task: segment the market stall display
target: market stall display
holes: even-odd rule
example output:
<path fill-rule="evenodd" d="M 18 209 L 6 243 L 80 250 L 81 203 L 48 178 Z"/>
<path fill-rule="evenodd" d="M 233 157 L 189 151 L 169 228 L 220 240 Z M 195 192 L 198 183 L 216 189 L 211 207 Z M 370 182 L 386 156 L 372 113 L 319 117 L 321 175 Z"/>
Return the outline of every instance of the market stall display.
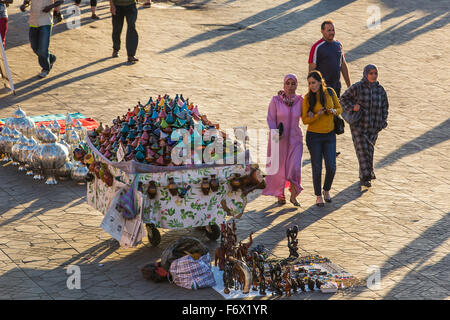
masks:
<path fill-rule="evenodd" d="M 210 123 L 206 115 L 200 114 L 199 109 L 181 95 L 171 98 L 166 95 L 154 99 L 150 98 L 146 105 L 138 104 L 121 116 L 116 117 L 111 126 L 102 124 L 95 130 L 88 133 L 86 154 L 81 150 L 77 150 L 76 158 L 81 158 L 95 178 L 87 185 L 87 200 L 89 204 L 104 214 L 103 228 L 110 230 L 122 230 L 127 220 L 125 206 L 114 211 L 120 211 L 124 217 L 110 221 L 110 215 L 117 217 L 117 212 L 113 213 L 112 203 L 120 189 L 125 190 L 120 185 L 135 189 L 133 199 L 127 199 L 134 212 L 134 219 L 138 214 L 146 225 L 150 244 L 157 245 L 160 240 L 159 228 L 176 229 L 197 227 L 203 229 L 211 239 L 217 239 L 220 234 L 219 225 L 225 221 L 227 215 L 240 217 L 245 210 L 247 194 L 257 188 L 265 188 L 265 182 L 257 165 L 251 165 L 247 162 L 239 164 L 227 160 L 237 159 L 237 152 L 243 152 L 238 142 L 230 140 L 225 133 L 218 130 L 219 125 Z M 205 139 L 208 128 L 215 132 L 214 139 Z M 182 161 L 175 161 L 179 150 L 183 155 Z M 121 242 L 123 235 L 118 231 L 114 236 Z M 211 162 L 207 163 L 203 156 L 207 151 Z M 216 150 L 226 150 L 223 155 Z M 177 134 L 181 129 L 184 134 Z"/>
<path fill-rule="evenodd" d="M 213 270 L 217 284 L 213 288 L 227 298 L 242 298 L 248 296 L 263 296 L 267 294 L 282 296 L 290 296 L 297 293 L 316 291 L 324 293 L 333 293 L 339 290 L 353 287 L 359 285 L 359 280 L 342 268 L 333 263 L 327 258 L 317 255 L 309 255 L 299 256 L 297 245 L 298 226 L 294 226 L 286 231 L 290 254 L 288 258 L 277 258 L 262 245 L 257 245 L 251 248 L 253 242 L 251 234 L 247 243 L 237 242 L 235 221 L 231 221 L 221 226 L 221 235 L 220 246 L 216 249 Z"/>
<path fill-rule="evenodd" d="M 87 132 L 85 125 L 89 128 L 95 128 L 99 125 L 95 120 L 84 117 L 81 113 L 67 114 L 63 120 L 64 115 L 49 115 L 29 117 L 19 106 L 11 118 L 7 118 L 1 122 L 0 131 L 0 160 L 5 161 L 12 161 L 11 165 L 19 165 L 18 171 L 26 171 L 26 175 L 33 175 L 34 180 L 40 180 L 46 178 L 46 184 L 57 184 L 57 178 L 72 178 L 78 181 L 84 181 L 87 177 L 88 170 L 82 165 L 73 159 L 72 154 L 73 148 L 81 143 Z"/>

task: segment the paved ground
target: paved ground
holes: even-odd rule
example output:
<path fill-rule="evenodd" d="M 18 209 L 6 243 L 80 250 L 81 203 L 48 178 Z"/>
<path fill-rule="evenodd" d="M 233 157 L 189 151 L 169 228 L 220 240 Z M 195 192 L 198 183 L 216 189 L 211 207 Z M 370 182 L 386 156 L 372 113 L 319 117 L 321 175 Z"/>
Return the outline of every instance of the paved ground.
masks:
<path fill-rule="evenodd" d="M 344 45 L 353 82 L 359 80 L 365 64 L 372 63 L 379 65 L 379 79 L 388 92 L 390 103 L 389 128 L 380 134 L 375 155 L 377 180 L 369 191 L 359 189 L 357 162 L 348 130 L 338 138 L 338 170 L 332 190 L 334 202 L 323 209 L 315 208 L 308 151 L 304 149 L 302 208 L 276 207 L 272 198 L 259 197 L 247 206 L 246 213 L 238 223 L 239 238 L 246 238 L 250 230 L 256 230 L 254 241 L 270 248 L 278 255 L 287 256 L 285 229 L 295 224 L 300 226 L 300 248 L 305 252 L 322 254 L 362 279 L 367 277 L 367 267 L 374 265 L 381 269 L 381 289 L 376 291 L 364 287 L 344 295 L 295 295 L 292 299 L 450 299 L 450 236 L 449 164 L 450 145 L 449 76 L 445 69 L 450 62 L 447 52 L 450 47 L 442 38 L 450 32 L 448 1 L 343 0 L 339 1 L 231 0 L 155 2 L 152 8 L 139 10 L 138 27 L 140 42 L 137 56 L 142 60 L 134 66 L 124 65 L 126 53 L 122 49 L 120 59 L 111 59 L 111 21 L 107 1 L 100 1 L 98 8 L 101 21 L 91 22 L 87 2 L 83 1 L 81 28 L 71 30 L 64 24 L 56 25 L 50 48 L 59 58 L 47 79 L 38 80 L 36 76 L 40 69 L 28 43 L 27 14 L 21 13 L 16 3 L 9 9 L 10 23 L 7 39 L 7 53 L 17 91 L 16 96 L 0 91 L 0 118 L 8 117 L 19 104 L 30 115 L 78 111 L 107 123 L 140 100 L 145 101 L 150 95 L 184 93 L 224 129 L 247 124 L 251 128 L 265 128 L 268 101 L 281 87 L 283 75 L 292 71 L 300 77 L 299 92 L 306 92 L 307 57 L 311 44 L 320 38 L 319 28 L 322 20 L 332 18 L 336 23 L 337 37 Z M 167 284 L 154 284 L 143 280 L 139 269 L 142 265 L 159 257 L 162 249 L 183 234 L 195 235 L 205 241 L 213 249 L 217 244 L 195 231 L 165 231 L 159 248 L 150 247 L 146 238 L 140 247 L 127 250 L 119 248 L 99 227 L 103 215 L 88 207 L 85 200 L 85 186 L 68 181 L 55 186 L 48 186 L 17 173 L 15 168 L 5 167 L 0 170 L 0 299 L 222 299 L 212 288 L 193 292 Z M 67 290 L 65 269 L 71 264 L 81 266 L 82 290 Z M 381 11 L 381 29 L 369 29 L 365 26 L 369 17 L 367 7 L 377 5 Z"/>

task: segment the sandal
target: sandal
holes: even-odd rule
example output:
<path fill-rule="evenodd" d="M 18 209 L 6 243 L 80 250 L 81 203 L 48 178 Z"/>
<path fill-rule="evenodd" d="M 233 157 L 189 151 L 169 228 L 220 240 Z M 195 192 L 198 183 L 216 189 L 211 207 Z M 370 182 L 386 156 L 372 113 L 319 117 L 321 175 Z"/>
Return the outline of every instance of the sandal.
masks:
<path fill-rule="evenodd" d="M 318 202 L 319 199 L 317 199 L 316 202 L 316 206 L 319 207 L 324 207 L 324 203 L 322 202 Z M 320 200 L 322 200 L 321 197 Z"/>
<path fill-rule="evenodd" d="M 329 192 L 324 190 L 323 191 L 323 195 L 325 202 L 330 203 L 332 202 L 332 200 L 330 196 L 329 196 Z M 328 198 L 326 197 L 326 193 L 327 193 L 329 197 Z"/>
<path fill-rule="evenodd" d="M 286 203 L 286 201 L 284 197 L 278 197 L 278 204 L 281 205 L 287 204 Z"/>
<path fill-rule="evenodd" d="M 368 188 L 372 186 L 370 180 L 364 179 L 365 180 L 360 180 L 360 184 L 363 186 L 368 187 Z"/>

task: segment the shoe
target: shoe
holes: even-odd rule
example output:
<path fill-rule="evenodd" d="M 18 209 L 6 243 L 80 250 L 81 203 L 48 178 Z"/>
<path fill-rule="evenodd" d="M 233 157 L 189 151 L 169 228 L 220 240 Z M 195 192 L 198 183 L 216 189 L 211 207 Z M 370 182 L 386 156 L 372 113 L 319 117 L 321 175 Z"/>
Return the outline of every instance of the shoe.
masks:
<path fill-rule="evenodd" d="M 150 2 L 147 2 L 143 4 L 143 7 L 146 8 L 150 8 L 152 4 L 151 0 Z"/>
<path fill-rule="evenodd" d="M 52 69 L 54 64 L 56 61 L 56 56 L 54 56 L 54 60 L 51 62 L 50 63 L 50 71 Z"/>
<path fill-rule="evenodd" d="M 301 206 L 298 202 L 297 200 L 293 201 L 290 199 L 290 201 L 294 206 L 299 207 Z"/>
<path fill-rule="evenodd" d="M 49 72 L 50 71 L 44 70 L 42 70 L 40 74 L 39 73 L 38 77 L 43 78 L 47 77 L 47 76 Z"/>
<path fill-rule="evenodd" d="M 323 193 L 323 195 L 325 202 L 329 203 L 333 202 L 332 201 L 331 197 L 330 197 L 327 198 L 325 194 L 328 193 L 328 192 L 324 190 Z M 329 194 L 327 195 L 329 196 Z"/>
<path fill-rule="evenodd" d="M 373 172 L 371 175 L 371 180 L 375 180 L 376 178 L 375 174 Z"/>
<path fill-rule="evenodd" d="M 372 186 L 370 180 L 364 179 L 365 180 L 360 180 L 360 184 L 363 186 L 367 187 L 371 187 Z"/>
<path fill-rule="evenodd" d="M 119 51 L 117 50 L 113 50 L 112 57 L 115 58 L 119 57 Z"/>
<path fill-rule="evenodd" d="M 336 157 L 338 157 L 341 153 L 342 152 L 336 152 Z"/>
<path fill-rule="evenodd" d="M 134 64 L 140 60 L 133 56 L 128 56 L 128 63 L 133 64 Z"/>
<path fill-rule="evenodd" d="M 322 202 L 317 202 L 318 201 L 316 198 L 316 205 L 318 207 L 324 207 L 324 203 Z M 320 200 L 322 200 L 321 198 Z"/>
<path fill-rule="evenodd" d="M 63 20 L 63 17 L 61 13 L 62 12 L 58 12 L 54 11 L 53 14 L 53 24 L 55 25 Z"/>
<path fill-rule="evenodd" d="M 98 20 L 101 18 L 95 14 L 92 14 L 91 18 L 94 20 Z"/>
<path fill-rule="evenodd" d="M 286 204 L 286 201 L 284 197 L 278 197 L 278 203 L 277 201 L 278 205 L 282 205 Z"/>

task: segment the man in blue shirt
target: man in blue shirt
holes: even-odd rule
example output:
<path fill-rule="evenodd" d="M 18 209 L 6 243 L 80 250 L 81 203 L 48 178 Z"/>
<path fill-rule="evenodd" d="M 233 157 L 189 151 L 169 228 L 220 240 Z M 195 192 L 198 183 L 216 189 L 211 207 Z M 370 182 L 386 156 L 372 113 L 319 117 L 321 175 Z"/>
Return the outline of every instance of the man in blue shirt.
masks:
<path fill-rule="evenodd" d="M 333 88 L 339 99 L 341 90 L 340 75 L 341 71 L 348 88 L 351 84 L 342 44 L 338 41 L 334 40 L 335 32 L 334 25 L 332 20 L 325 20 L 321 26 L 321 31 L 323 38 L 316 42 L 311 48 L 308 62 L 309 64 L 309 73 L 313 70 L 319 70 L 322 74 L 325 80 L 327 86 Z"/>

